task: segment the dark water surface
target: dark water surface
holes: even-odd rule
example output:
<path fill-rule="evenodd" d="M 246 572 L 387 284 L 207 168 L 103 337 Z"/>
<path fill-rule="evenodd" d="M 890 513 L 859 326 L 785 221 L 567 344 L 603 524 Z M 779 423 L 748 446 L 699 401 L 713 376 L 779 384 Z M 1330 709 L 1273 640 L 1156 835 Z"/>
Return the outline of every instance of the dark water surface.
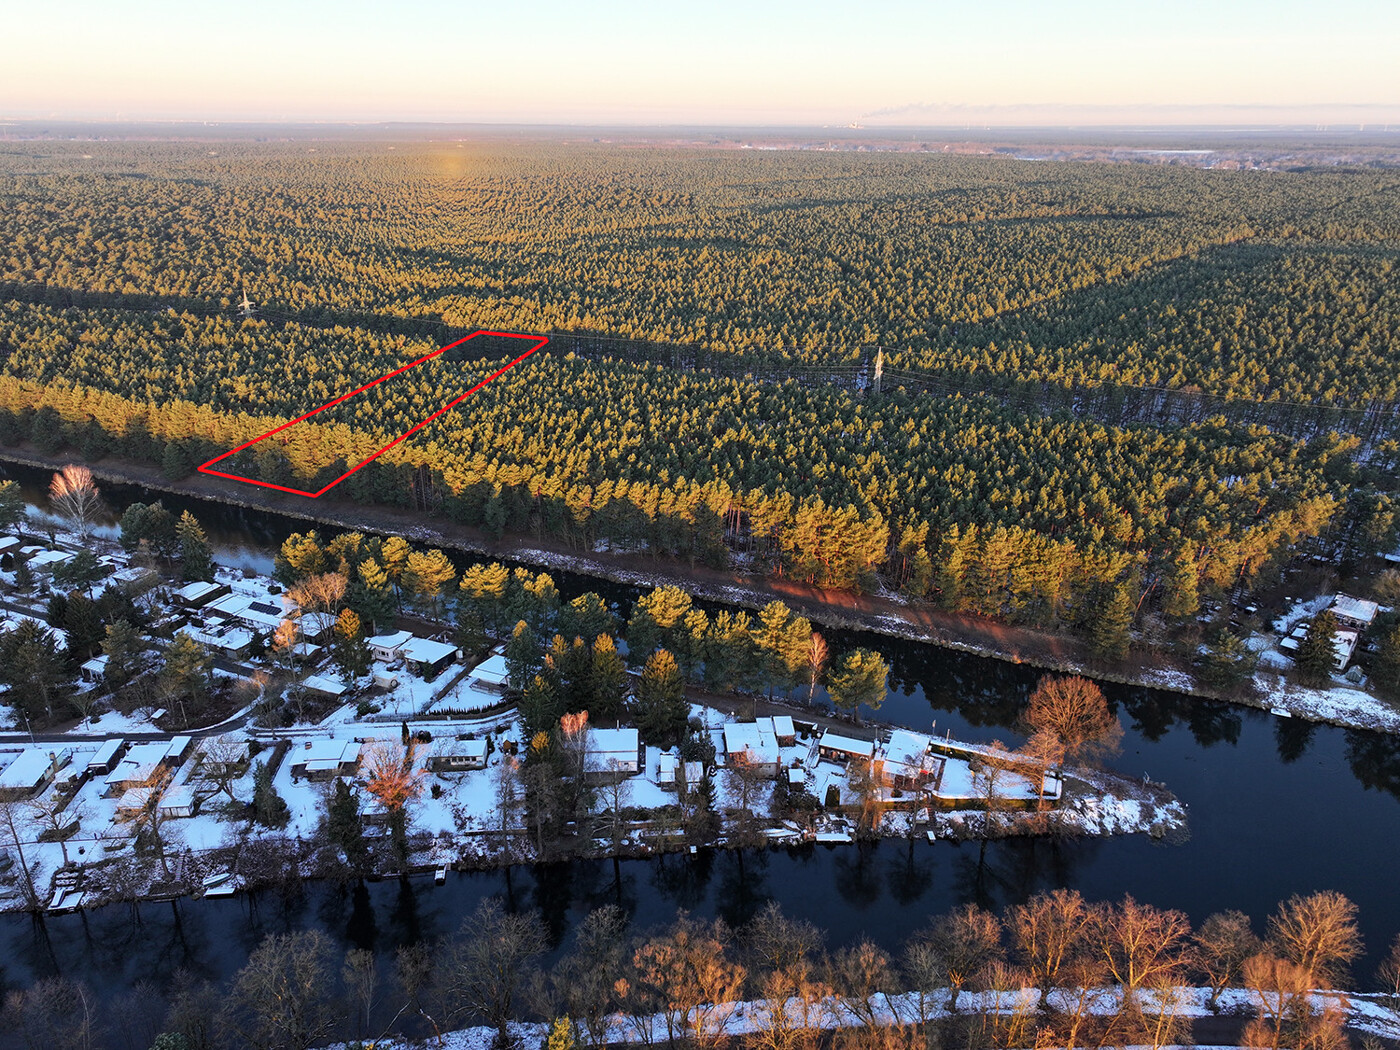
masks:
<path fill-rule="evenodd" d="M 17 915 L 0 916 L 0 978 L 13 987 L 54 972 L 81 978 L 102 995 L 123 991 L 140 979 L 162 985 L 178 967 L 215 979 L 233 974 L 265 933 L 317 926 L 342 944 L 388 952 L 398 945 L 451 932 L 484 896 L 499 895 L 513 908 L 539 908 L 557 945 L 590 907 L 621 902 L 641 927 L 666 922 L 681 908 L 740 924 L 770 899 L 826 929 L 833 947 L 865 935 L 894 950 L 927 917 L 969 900 L 1000 909 L 1043 889 L 1067 885 L 1096 900 L 1130 893 L 1140 900 L 1185 910 L 1196 923 L 1218 909 L 1239 908 L 1254 918 L 1258 931 L 1280 899 L 1325 888 L 1340 890 L 1358 903 L 1370 958 L 1357 968 L 1363 985 L 1400 926 L 1400 739 L 1309 724 L 1242 707 L 1111 685 L 1104 687 L 1128 730 L 1115 769 L 1165 782 L 1190 808 L 1191 838 L 1173 846 L 1139 835 L 1102 840 L 932 844 L 922 841 L 734 853 L 720 852 L 621 862 L 581 862 L 451 876 L 443 888 L 427 880 L 377 884 L 355 891 L 317 883 L 288 900 L 272 892 L 225 900 L 109 907 L 40 921 Z M 1033 669 L 873 635 L 827 632 L 835 650 L 858 643 L 882 651 L 893 665 L 891 692 L 879 717 L 967 740 L 1020 742 L 1009 727 L 1038 675 Z M 170 509 L 196 512 L 227 563 L 270 568 L 271 552 L 288 533 L 308 527 L 292 519 L 118 486 L 103 486 L 114 505 L 161 497 Z M 625 607 L 636 590 L 568 573 L 551 573 L 566 599 L 590 589 Z M 41 472 L 6 467 L 38 499 Z"/>

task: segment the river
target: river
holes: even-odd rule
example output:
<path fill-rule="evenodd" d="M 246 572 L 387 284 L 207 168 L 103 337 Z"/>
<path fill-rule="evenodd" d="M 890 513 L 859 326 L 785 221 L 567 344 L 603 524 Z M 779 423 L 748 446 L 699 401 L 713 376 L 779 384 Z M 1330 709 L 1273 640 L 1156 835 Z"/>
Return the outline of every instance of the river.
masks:
<path fill-rule="evenodd" d="M 589 907 L 620 900 L 641 927 L 666 922 L 680 909 L 741 923 L 768 899 L 826 929 L 833 947 L 865 935 L 894 950 L 927 917 L 969 900 L 999 909 L 1041 890 L 1066 885 L 1096 900 L 1123 896 L 1185 911 L 1197 923 L 1214 911 L 1235 907 L 1252 916 L 1260 933 L 1275 904 L 1291 895 L 1330 887 L 1358 903 L 1369 955 L 1356 970 L 1364 986 L 1400 925 L 1400 896 L 1394 892 L 1400 849 L 1400 738 L 1305 723 L 1249 708 L 1110 684 L 1104 688 L 1127 729 L 1115 769 L 1163 782 L 1190 806 L 1191 837 L 1182 844 L 1162 844 L 1140 835 L 1103 840 L 942 843 L 886 841 L 874 846 L 817 846 L 741 854 L 721 852 L 621 862 L 580 862 L 450 876 L 445 888 L 424 881 L 373 884 L 357 892 L 311 883 L 289 900 L 271 892 L 229 899 L 111 907 L 39 921 L 20 915 L 0 916 L 2 979 L 14 987 L 55 971 L 82 978 L 100 994 L 118 993 L 143 980 L 162 986 L 181 967 L 216 980 L 237 970 L 265 932 L 320 927 L 341 943 L 388 952 L 402 943 L 449 933 L 484 895 L 502 895 L 512 906 L 540 908 L 557 946 Z M 966 740 L 1020 743 L 1011 726 L 1038 673 L 1029 668 L 876 635 L 828 632 L 835 649 L 857 644 L 880 650 L 892 664 L 890 693 L 877 717 Z M 162 498 L 168 508 L 196 512 L 224 562 L 268 571 L 275 545 L 306 522 L 112 484 L 102 486 L 114 505 Z M 590 589 L 625 607 L 636 589 L 568 573 L 551 572 L 566 599 Z M 34 500 L 42 500 L 42 473 L 6 466 Z"/>

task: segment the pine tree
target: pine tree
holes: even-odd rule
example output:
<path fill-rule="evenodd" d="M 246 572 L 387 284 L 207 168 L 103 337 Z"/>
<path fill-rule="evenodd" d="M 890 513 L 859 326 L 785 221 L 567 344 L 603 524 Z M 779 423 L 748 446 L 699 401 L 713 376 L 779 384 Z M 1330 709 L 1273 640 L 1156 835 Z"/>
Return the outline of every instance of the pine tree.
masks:
<path fill-rule="evenodd" d="M 352 684 L 367 675 L 372 661 L 372 654 L 366 641 L 359 616 L 351 609 L 347 608 L 341 611 L 334 625 L 333 655 L 336 663 L 346 682 Z"/>
<path fill-rule="evenodd" d="M 1372 681 L 1378 692 L 1391 699 L 1400 699 L 1400 624 L 1390 627 L 1382 636 L 1372 668 Z"/>
<path fill-rule="evenodd" d="M 834 706 L 848 713 L 858 724 L 859 720 L 859 708 L 863 705 L 873 710 L 878 710 L 886 696 L 889 667 L 879 653 L 859 647 L 843 658 L 828 676 L 827 689 Z"/>
<path fill-rule="evenodd" d="M 210 580 L 213 575 L 212 552 L 206 536 L 197 519 L 187 509 L 182 514 L 176 526 L 182 564 L 182 578 L 188 582 Z"/>
<path fill-rule="evenodd" d="M 625 665 L 610 635 L 605 633 L 598 635 L 593 644 L 591 655 L 590 691 L 591 697 L 589 709 L 592 713 L 595 721 L 615 718 L 621 715 L 626 678 Z"/>
<path fill-rule="evenodd" d="M 285 827 L 290 819 L 290 812 L 285 801 L 275 789 L 272 773 L 266 763 L 260 760 L 256 764 L 254 774 L 254 789 L 252 799 L 253 816 L 257 822 L 267 827 L 277 829 Z"/>
<path fill-rule="evenodd" d="M 355 612 L 363 624 L 370 624 L 376 632 L 382 633 L 392 626 L 395 613 L 395 601 L 387 573 L 379 563 L 372 558 L 362 561 L 347 587 L 345 604 Z"/>
<path fill-rule="evenodd" d="M 1336 615 L 1329 609 L 1319 613 L 1314 617 L 1306 635 L 1300 642 L 1294 657 L 1295 663 L 1303 680 L 1311 684 L 1323 684 L 1329 681 L 1336 665 L 1335 638 L 1338 626 Z"/>
<path fill-rule="evenodd" d="M 74 591 L 69 595 L 62 625 L 68 636 L 67 648 L 71 664 L 76 666 L 91 657 L 105 636 L 105 631 L 96 602 L 79 591 Z"/>
<path fill-rule="evenodd" d="M 143 666 L 144 642 L 140 632 L 127 620 L 118 620 L 106 626 L 106 636 L 102 648 L 108 659 L 104 673 L 104 684 L 110 690 L 118 689 L 132 680 Z"/>
<path fill-rule="evenodd" d="M 514 689 L 521 690 L 540 669 L 542 665 L 542 657 L 539 644 L 533 631 L 527 622 L 522 620 L 517 623 L 507 644 L 504 653 L 510 686 Z"/>
<path fill-rule="evenodd" d="M 188 698 L 199 702 L 207 697 L 212 684 L 213 661 L 207 649 L 183 631 L 178 631 L 165 651 L 160 680 L 163 691 L 172 698 Z"/>
<path fill-rule="evenodd" d="M 20 486 L 14 481 L 0 482 L 0 531 L 6 531 L 12 529 L 24 519 L 25 515 L 26 503 Z"/>
<path fill-rule="evenodd" d="M 1089 646 L 1092 653 L 1100 659 L 1109 660 L 1120 660 L 1126 655 L 1130 641 L 1130 630 L 1135 610 L 1130 585 L 1125 581 L 1103 588 L 1089 624 Z"/>
<path fill-rule="evenodd" d="M 522 692 L 519 708 L 526 736 L 533 738 L 538 733 L 547 733 L 557 725 L 565 709 L 553 683 L 543 675 L 535 674 Z"/>
<path fill-rule="evenodd" d="M 660 746 L 670 746 L 684 736 L 690 709 L 685 698 L 683 679 L 674 657 L 668 650 L 658 649 L 648 659 L 637 688 L 633 715 L 642 739 Z"/>
<path fill-rule="evenodd" d="M 328 840 L 342 851 L 349 869 L 358 876 L 362 876 L 368 869 L 369 851 L 364 835 L 359 799 L 344 779 L 337 777 L 332 793 L 327 800 L 326 833 Z"/>
<path fill-rule="evenodd" d="M 559 1017 L 553 1023 L 547 1036 L 542 1050 L 575 1050 L 579 1045 L 577 1026 L 567 1017 Z"/>

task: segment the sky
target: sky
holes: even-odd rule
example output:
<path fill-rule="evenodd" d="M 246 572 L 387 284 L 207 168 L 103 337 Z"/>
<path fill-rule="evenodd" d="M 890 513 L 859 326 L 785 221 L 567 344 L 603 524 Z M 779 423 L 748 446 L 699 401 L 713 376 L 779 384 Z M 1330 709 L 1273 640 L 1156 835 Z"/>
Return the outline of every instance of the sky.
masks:
<path fill-rule="evenodd" d="M 984 0 L 836 3 L 821 0 L 714 0 L 704 5 L 568 0 L 335 0 L 250 0 L 214 6 L 205 0 L 64 0 L 14 4 L 5 15 L 5 59 L 0 65 L 0 118 L 662 124 L 822 124 L 1233 123 L 1393 122 L 1400 125 L 1400 4 L 1392 0 Z"/>

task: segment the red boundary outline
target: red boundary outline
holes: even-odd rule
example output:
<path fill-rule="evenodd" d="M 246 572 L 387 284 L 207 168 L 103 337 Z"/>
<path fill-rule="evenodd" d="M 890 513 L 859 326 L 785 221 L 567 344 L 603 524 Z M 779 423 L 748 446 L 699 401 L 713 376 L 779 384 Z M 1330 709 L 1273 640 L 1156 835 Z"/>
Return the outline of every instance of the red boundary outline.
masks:
<path fill-rule="evenodd" d="M 319 497 L 379 456 L 450 410 L 547 344 L 548 337 L 503 332 L 477 331 L 382 376 L 202 464 L 196 469 L 200 472 L 311 498 Z M 310 492 L 211 469 L 213 465 L 282 431 L 287 429 L 317 413 L 323 411 L 472 339 L 478 336 L 491 336 L 538 341 L 531 348 L 384 446 L 316 492 Z"/>

